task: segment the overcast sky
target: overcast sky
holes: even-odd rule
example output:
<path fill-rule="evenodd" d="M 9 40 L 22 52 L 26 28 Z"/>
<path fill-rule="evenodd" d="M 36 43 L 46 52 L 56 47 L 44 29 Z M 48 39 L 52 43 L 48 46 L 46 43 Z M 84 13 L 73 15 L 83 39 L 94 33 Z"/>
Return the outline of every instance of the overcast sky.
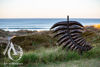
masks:
<path fill-rule="evenodd" d="M 68 15 L 73 18 L 100 18 L 100 0 L 0 0 L 0 18 L 66 18 L 66 15 Z"/>

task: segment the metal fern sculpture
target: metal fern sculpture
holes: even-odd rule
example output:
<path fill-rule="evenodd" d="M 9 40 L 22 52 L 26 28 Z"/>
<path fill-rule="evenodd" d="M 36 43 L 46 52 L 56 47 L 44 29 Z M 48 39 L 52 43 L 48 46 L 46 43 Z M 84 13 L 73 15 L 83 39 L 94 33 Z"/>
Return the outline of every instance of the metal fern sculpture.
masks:
<path fill-rule="evenodd" d="M 77 50 L 81 55 L 83 52 L 84 51 L 88 51 L 93 47 L 87 42 L 86 41 L 82 36 L 83 31 L 84 33 L 84 26 L 78 22 L 76 21 L 69 21 L 69 16 L 67 16 L 67 21 L 65 21 L 59 22 L 55 24 L 50 28 L 53 29 L 53 33 L 57 33 L 54 35 L 54 39 L 55 37 L 59 37 L 57 41 L 57 42 L 59 46 L 62 45 L 64 50 L 64 48 L 67 48 L 67 51 L 69 49 L 73 50 Z"/>

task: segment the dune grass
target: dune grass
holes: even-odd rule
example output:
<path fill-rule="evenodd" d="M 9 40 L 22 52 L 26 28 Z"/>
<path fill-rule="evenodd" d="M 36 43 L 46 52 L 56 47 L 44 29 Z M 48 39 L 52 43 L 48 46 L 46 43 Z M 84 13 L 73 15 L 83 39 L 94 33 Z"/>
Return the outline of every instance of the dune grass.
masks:
<path fill-rule="evenodd" d="M 22 58 L 16 63 L 23 63 L 23 66 L 13 65 L 15 66 L 11 65 L 11 67 L 67 67 L 65 66 L 72 67 L 99 67 L 100 65 L 100 49 L 99 49 L 100 47 L 95 47 L 91 50 L 85 53 L 82 54 L 84 55 L 80 55 L 75 51 L 70 51 L 66 52 L 66 50 L 62 50 L 61 47 L 54 47 L 50 48 L 41 48 L 37 50 L 34 51 L 24 52 L 24 54 Z"/>
<path fill-rule="evenodd" d="M 82 54 L 84 55 L 79 55 L 78 53 L 74 51 L 70 51 L 66 52 L 66 50 L 62 50 L 61 47 L 54 47 L 50 48 L 47 49 L 45 48 L 40 48 L 40 49 L 33 52 L 28 52 L 24 54 L 22 58 L 19 62 L 21 62 L 25 64 L 28 63 L 33 63 L 34 64 L 39 63 L 43 63 L 47 64 L 52 62 L 57 63 L 55 62 L 60 61 L 61 62 L 62 61 L 66 61 L 66 62 L 74 60 L 87 59 L 96 58 L 100 59 L 100 49 L 97 47 L 96 47 L 89 51 L 85 53 Z"/>
<path fill-rule="evenodd" d="M 75 51 L 70 51 L 62 50 L 61 47 L 55 46 L 55 41 L 57 41 L 50 36 L 51 35 L 50 32 L 44 32 L 32 35 L 26 36 L 21 36 L 14 39 L 16 40 L 12 40 L 19 45 L 23 46 L 21 47 L 24 48 L 24 54 L 21 59 L 22 60 L 16 61 L 19 63 L 23 63 L 23 66 L 16 66 L 18 65 L 10 66 L 11 67 L 67 67 L 65 66 L 70 67 L 99 67 L 100 65 L 100 32 L 98 31 L 97 33 L 93 32 L 91 32 L 91 30 L 87 32 L 86 32 L 82 35 L 85 35 L 83 36 L 87 38 L 86 40 L 90 42 L 93 47 L 94 45 L 93 49 L 92 49 L 89 51 L 82 54 L 84 55 L 80 55 Z M 27 51 L 28 50 L 30 51 Z"/>
<path fill-rule="evenodd" d="M 38 64 L 34 64 L 30 63 L 31 64 L 26 65 L 26 67 L 100 67 L 100 59 L 99 61 L 96 57 L 95 59 L 84 59 L 76 60 L 65 62 L 59 62 L 46 64 L 42 63 Z"/>

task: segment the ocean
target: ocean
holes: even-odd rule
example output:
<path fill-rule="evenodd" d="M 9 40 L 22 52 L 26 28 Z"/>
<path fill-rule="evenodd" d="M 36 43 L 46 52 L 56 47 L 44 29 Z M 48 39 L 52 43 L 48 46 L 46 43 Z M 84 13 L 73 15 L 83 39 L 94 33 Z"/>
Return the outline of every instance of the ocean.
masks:
<path fill-rule="evenodd" d="M 12 31 L 25 30 L 30 30 L 34 31 L 35 30 L 40 31 L 45 30 L 49 30 L 52 25 L 60 21 L 66 21 L 66 18 L 32 18 L 34 19 L 30 18 L 26 18 L 28 19 L 0 19 L 0 29 L 2 29 L 6 31 Z M 82 18 L 84 19 L 80 18 L 70 18 L 70 21 L 77 21 L 81 23 L 83 25 L 89 25 L 100 24 L 100 19 L 86 19 Z"/>

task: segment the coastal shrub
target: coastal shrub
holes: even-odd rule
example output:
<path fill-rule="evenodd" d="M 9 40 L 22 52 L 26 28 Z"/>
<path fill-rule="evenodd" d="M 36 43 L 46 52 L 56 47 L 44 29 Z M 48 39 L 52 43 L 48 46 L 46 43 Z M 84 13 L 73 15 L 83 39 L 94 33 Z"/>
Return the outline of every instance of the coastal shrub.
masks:
<path fill-rule="evenodd" d="M 3 31 L 5 30 L 0 29 L 0 37 L 5 37 L 9 35 L 9 32 L 7 31 Z"/>
<path fill-rule="evenodd" d="M 3 52 L 6 47 L 7 44 L 5 43 L 0 43 L 0 59 L 4 57 Z"/>
<path fill-rule="evenodd" d="M 13 43 L 14 43 L 21 46 L 24 50 L 34 50 L 41 47 L 46 47 L 55 46 L 55 39 L 52 39 L 52 36 L 48 35 L 51 33 L 47 31 L 48 32 L 39 32 L 35 34 L 24 36 L 18 36 L 13 39 L 12 38 Z"/>

